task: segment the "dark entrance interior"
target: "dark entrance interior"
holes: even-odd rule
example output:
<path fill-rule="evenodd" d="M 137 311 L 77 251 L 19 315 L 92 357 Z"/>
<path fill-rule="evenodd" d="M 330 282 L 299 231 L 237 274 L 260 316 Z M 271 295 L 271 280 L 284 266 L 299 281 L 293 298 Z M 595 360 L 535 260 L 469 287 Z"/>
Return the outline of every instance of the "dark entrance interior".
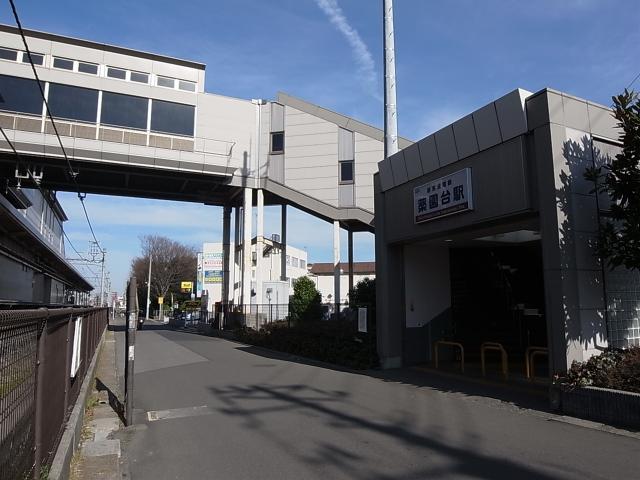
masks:
<path fill-rule="evenodd" d="M 508 353 L 509 371 L 516 375 L 524 371 L 525 353 L 528 347 L 547 347 L 547 342 L 541 245 L 539 241 L 514 246 L 492 246 L 450 249 L 452 320 L 448 337 L 455 339 L 464 345 L 467 365 L 480 364 L 480 347 L 483 342 L 495 342 L 501 344 Z M 487 354 L 488 367 L 494 371 L 500 353 Z M 537 376 L 546 376 L 547 361 L 537 361 Z"/>

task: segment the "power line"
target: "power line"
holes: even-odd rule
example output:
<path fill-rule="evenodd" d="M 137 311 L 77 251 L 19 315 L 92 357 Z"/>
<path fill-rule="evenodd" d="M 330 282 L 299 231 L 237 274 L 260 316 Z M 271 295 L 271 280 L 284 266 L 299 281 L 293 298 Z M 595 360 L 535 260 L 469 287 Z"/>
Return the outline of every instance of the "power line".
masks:
<path fill-rule="evenodd" d="M 629 89 L 640 77 L 640 71 L 636 76 L 626 88 L 627 89 Z"/>
<path fill-rule="evenodd" d="M 32 59 L 31 53 L 13 0 L 9 0 L 16 23 L 32 70 L 45 105 L 47 115 L 51 123 L 69 170 L 69 174 L 76 187 L 77 193 L 83 209 L 85 217 L 94 240 L 98 244 L 98 248 L 102 251 L 92 226 L 84 201 L 85 196 L 81 193 L 79 185 L 76 179 L 77 172 L 74 172 L 60 136 L 52 114 L 36 69 Z"/>

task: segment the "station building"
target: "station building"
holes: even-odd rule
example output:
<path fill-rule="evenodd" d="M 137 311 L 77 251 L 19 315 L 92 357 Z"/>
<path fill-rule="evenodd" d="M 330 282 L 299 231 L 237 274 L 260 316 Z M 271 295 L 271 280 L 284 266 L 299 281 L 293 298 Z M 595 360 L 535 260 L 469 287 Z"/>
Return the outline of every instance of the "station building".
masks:
<path fill-rule="evenodd" d="M 478 361 L 483 342 L 499 343 L 506 352 L 511 373 L 520 370 L 528 347 L 549 348 L 549 372 L 565 371 L 573 361 L 585 360 L 608 346 L 621 347 L 640 344 L 640 284 L 638 275 L 623 269 L 610 271 L 596 255 L 595 248 L 600 218 L 607 207 L 607 196 L 593 194 L 594 184 L 584 179 L 585 167 L 605 164 L 620 151 L 619 132 L 610 109 L 548 88 L 535 93 L 517 89 L 380 162 L 375 184 L 378 351 L 384 368 L 433 361 L 438 340 L 462 344 L 468 362 Z M 451 345 L 438 346 L 447 352 Z"/>
<path fill-rule="evenodd" d="M 0 191 L 0 308 L 15 308 L 21 306 L 79 304 L 89 304 L 89 293 L 94 287 L 65 259 L 65 245 L 63 235 L 63 222 L 67 220 L 66 214 L 59 203 L 54 192 L 43 190 L 5 186 Z"/>

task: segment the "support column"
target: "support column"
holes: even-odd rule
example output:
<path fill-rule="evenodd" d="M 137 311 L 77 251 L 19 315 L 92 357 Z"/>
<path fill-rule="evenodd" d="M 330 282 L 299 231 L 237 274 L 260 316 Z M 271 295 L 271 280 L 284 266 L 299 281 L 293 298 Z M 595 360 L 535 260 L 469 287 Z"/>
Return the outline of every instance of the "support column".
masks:
<path fill-rule="evenodd" d="M 257 228 L 256 237 L 257 237 L 256 246 L 256 304 L 261 305 L 264 303 L 262 294 L 263 286 L 262 269 L 264 245 L 264 194 L 262 189 L 257 189 Z"/>
<path fill-rule="evenodd" d="M 235 304 L 237 305 L 241 303 L 240 296 L 241 298 L 241 293 L 237 287 L 241 278 L 241 256 L 239 253 L 239 249 L 241 242 L 241 215 L 240 213 L 241 207 L 237 205 L 234 209 L 235 211 L 234 222 L 234 276 L 233 274 L 234 282 L 233 299 Z"/>
<path fill-rule="evenodd" d="M 340 225 L 339 221 L 334 221 L 333 230 L 333 243 L 334 265 L 334 311 L 336 315 L 336 319 L 338 318 L 340 310 Z"/>
<path fill-rule="evenodd" d="M 281 242 L 282 246 L 281 253 L 281 269 L 280 267 L 281 275 L 281 281 L 287 281 L 286 257 L 287 253 L 287 205 L 285 204 L 281 206 Z"/>
<path fill-rule="evenodd" d="M 230 248 L 231 206 L 225 205 L 223 208 L 223 265 L 223 279 L 221 300 L 223 308 L 223 313 L 220 322 L 220 327 L 222 328 L 225 318 L 227 309 L 226 308 L 229 300 L 230 278 Z"/>
<path fill-rule="evenodd" d="M 244 312 L 248 314 L 251 301 L 251 271 L 252 267 L 251 250 L 252 224 L 252 188 L 244 188 L 244 195 L 243 224 L 243 238 L 242 251 L 243 255 L 242 272 L 242 298 L 241 303 L 243 304 Z"/>
<path fill-rule="evenodd" d="M 353 270 L 354 272 L 353 251 L 353 233 L 350 228 L 348 231 L 348 265 L 349 273 L 348 271 L 349 301 L 350 305 L 352 300 L 351 296 L 354 286 L 354 275 Z"/>

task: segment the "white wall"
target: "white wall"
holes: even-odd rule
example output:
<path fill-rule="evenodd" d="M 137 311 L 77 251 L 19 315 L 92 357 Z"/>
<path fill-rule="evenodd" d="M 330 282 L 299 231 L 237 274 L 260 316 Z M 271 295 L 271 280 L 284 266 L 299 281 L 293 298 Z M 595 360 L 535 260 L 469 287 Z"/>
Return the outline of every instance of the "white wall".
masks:
<path fill-rule="evenodd" d="M 310 275 L 308 276 L 313 280 L 316 285 L 316 287 L 321 294 L 322 299 L 322 303 L 334 303 L 333 294 L 334 296 L 334 277 L 332 274 L 324 275 Z M 341 294 L 340 303 L 344 304 L 348 303 L 348 293 L 349 277 L 346 273 L 340 276 Z M 354 273 L 353 280 L 354 286 L 360 281 L 366 278 L 375 279 L 375 274 L 359 275 Z"/>

